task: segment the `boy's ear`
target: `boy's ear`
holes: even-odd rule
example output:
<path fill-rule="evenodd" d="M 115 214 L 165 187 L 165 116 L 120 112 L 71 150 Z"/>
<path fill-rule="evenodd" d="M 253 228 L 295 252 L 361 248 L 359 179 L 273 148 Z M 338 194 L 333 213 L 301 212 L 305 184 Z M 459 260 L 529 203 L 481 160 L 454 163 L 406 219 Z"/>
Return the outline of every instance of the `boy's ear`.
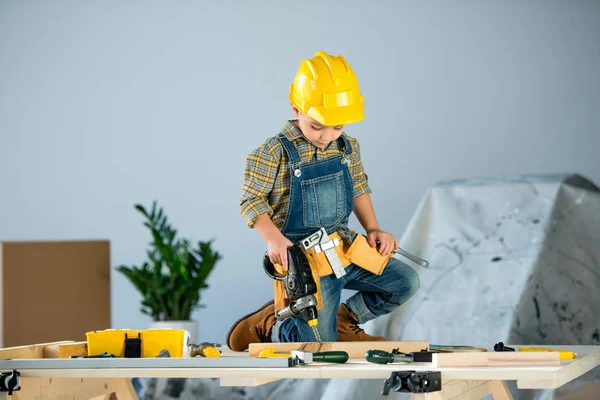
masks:
<path fill-rule="evenodd" d="M 300 112 L 291 102 L 290 104 L 293 112 L 297 117 L 299 116 L 299 112 Z"/>

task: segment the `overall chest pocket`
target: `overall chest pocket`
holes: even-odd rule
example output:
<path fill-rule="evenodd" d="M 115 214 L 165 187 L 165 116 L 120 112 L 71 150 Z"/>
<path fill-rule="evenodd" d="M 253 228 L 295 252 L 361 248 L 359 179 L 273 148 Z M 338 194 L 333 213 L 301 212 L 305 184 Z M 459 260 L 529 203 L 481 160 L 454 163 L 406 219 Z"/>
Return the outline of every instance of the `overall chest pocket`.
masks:
<path fill-rule="evenodd" d="M 301 182 L 303 205 L 303 222 L 305 226 L 313 227 L 317 228 L 327 226 L 335 225 L 341 222 L 344 218 L 347 212 L 346 199 L 343 172 L 339 172 L 324 176 L 312 179 L 308 179 Z"/>

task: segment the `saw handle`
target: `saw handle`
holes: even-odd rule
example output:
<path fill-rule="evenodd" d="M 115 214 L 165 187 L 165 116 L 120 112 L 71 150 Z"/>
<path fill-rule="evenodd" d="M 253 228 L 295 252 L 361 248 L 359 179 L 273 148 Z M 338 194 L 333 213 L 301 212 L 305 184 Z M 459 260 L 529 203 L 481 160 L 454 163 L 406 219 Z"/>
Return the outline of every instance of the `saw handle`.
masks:
<path fill-rule="evenodd" d="M 350 357 L 346 351 L 327 351 L 325 352 L 321 352 L 313 353 L 313 361 L 317 362 L 336 363 L 346 363 Z"/>

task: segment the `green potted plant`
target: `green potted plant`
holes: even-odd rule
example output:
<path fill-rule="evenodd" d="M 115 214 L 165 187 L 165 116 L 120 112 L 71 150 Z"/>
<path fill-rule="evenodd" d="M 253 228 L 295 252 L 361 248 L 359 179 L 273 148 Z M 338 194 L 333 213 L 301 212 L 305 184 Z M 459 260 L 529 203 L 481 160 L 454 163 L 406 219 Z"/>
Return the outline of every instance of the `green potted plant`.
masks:
<path fill-rule="evenodd" d="M 156 210 L 156 201 L 154 201 L 150 212 L 141 205 L 136 203 L 135 207 L 145 218 L 144 225 L 150 230 L 152 239 L 147 254 L 148 259 L 142 262 L 141 266 L 131 266 L 120 265 L 116 269 L 125 275 L 128 279 L 142 295 L 141 312 L 153 318 L 152 328 L 163 328 L 184 329 L 190 332 L 191 341 L 197 340 L 197 323 L 190 318 L 195 309 L 205 307 L 200 301 L 202 291 L 208 288 L 207 279 L 213 269 L 222 256 L 212 248 L 213 239 L 205 242 L 200 241 L 193 248 L 189 239 L 176 237 L 177 231 L 170 225 L 162 208 Z"/>

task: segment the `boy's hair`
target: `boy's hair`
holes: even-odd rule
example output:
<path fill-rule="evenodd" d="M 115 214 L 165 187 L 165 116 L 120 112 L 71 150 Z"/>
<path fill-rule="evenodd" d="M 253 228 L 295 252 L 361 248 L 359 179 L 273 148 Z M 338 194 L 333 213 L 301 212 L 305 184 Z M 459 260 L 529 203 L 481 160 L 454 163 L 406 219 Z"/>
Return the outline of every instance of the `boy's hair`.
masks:
<path fill-rule="evenodd" d="M 324 125 L 333 126 L 348 124 L 364 120 L 364 110 L 363 97 L 360 92 L 357 78 L 354 72 L 342 56 L 333 56 L 319 50 L 311 59 L 302 61 L 294 79 L 294 83 L 290 85 L 289 98 L 292 104 L 300 111 Z"/>

